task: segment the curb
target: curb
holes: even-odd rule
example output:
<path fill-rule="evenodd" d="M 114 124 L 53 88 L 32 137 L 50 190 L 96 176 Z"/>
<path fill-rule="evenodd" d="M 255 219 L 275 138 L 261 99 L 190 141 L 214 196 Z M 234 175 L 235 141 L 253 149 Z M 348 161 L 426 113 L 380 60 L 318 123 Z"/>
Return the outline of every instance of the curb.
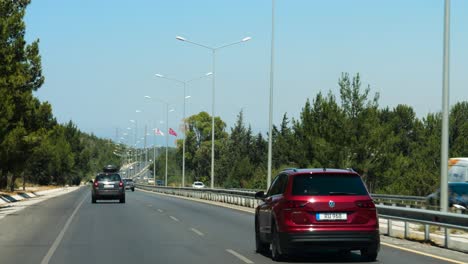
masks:
<path fill-rule="evenodd" d="M 0 194 L 0 206 L 4 206 L 8 204 L 13 203 L 24 200 L 34 198 L 48 194 L 53 193 L 65 190 L 70 187 L 58 187 L 60 188 L 56 188 L 42 191 L 34 192 L 22 192 L 14 195 Z"/>

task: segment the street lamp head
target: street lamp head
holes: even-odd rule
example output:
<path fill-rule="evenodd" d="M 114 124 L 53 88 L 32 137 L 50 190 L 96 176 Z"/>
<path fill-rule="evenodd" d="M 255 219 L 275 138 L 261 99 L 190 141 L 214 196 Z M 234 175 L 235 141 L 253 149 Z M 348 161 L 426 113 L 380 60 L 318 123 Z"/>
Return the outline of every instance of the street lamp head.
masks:
<path fill-rule="evenodd" d="M 176 36 L 176 39 L 182 41 L 186 41 L 186 39 L 185 38 L 180 36 Z"/>
<path fill-rule="evenodd" d="M 164 78 L 164 75 L 158 73 L 156 74 L 154 75 L 161 78 Z"/>
<path fill-rule="evenodd" d="M 174 109 L 170 109 L 169 112 L 174 112 L 176 110 Z"/>
<path fill-rule="evenodd" d="M 151 99 L 151 96 L 145 95 L 144 98 L 149 99 Z"/>
<path fill-rule="evenodd" d="M 141 113 L 143 111 L 139 110 L 134 111 L 137 113 Z"/>
<path fill-rule="evenodd" d="M 252 39 L 251 37 L 246 37 L 242 39 L 242 42 L 244 42 L 248 41 Z"/>
<path fill-rule="evenodd" d="M 211 72 L 209 72 L 204 75 L 206 76 L 210 76 L 214 74 Z"/>
<path fill-rule="evenodd" d="M 128 120 L 133 123 L 136 121 L 132 119 L 133 120 Z"/>

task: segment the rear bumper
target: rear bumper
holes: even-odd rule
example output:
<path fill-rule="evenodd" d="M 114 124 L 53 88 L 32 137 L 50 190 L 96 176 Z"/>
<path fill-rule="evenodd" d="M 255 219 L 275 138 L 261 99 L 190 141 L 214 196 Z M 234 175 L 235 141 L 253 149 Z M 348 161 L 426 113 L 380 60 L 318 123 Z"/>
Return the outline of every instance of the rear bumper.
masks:
<path fill-rule="evenodd" d="M 119 190 L 103 190 L 93 191 L 92 195 L 97 199 L 119 199 L 125 195 L 124 189 L 123 188 Z"/>
<path fill-rule="evenodd" d="M 374 247 L 380 248 L 380 239 L 379 231 L 348 231 L 326 232 L 289 233 L 279 233 L 280 238 L 281 248 L 285 251 L 291 251 L 297 249 L 307 250 L 326 249 L 340 249 L 355 250 L 363 248 Z"/>

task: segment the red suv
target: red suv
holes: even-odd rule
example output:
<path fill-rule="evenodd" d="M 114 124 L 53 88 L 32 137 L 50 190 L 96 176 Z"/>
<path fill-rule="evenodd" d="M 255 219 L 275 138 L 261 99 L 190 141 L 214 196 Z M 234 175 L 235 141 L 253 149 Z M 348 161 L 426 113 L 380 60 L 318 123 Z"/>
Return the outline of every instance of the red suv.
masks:
<path fill-rule="evenodd" d="M 303 251 L 329 249 L 335 249 L 344 253 L 353 250 L 360 250 L 362 259 L 369 261 L 375 261 L 380 248 L 379 225 L 378 218 L 375 206 L 360 176 L 354 170 L 330 169 L 289 169 L 280 173 L 274 180 L 266 194 L 263 191 L 256 193 L 255 197 L 264 201 L 256 208 L 255 225 L 256 251 L 260 253 L 268 251 L 271 245 L 272 260 L 280 260 L 287 255 L 299 250 Z"/>

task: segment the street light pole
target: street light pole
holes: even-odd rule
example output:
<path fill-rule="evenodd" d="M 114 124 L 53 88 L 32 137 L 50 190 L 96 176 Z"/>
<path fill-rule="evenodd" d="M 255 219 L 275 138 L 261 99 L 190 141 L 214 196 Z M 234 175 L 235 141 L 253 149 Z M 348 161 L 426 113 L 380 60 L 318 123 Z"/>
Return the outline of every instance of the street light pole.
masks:
<path fill-rule="evenodd" d="M 183 106 L 183 136 L 184 134 L 183 141 L 183 151 L 182 170 L 182 187 L 185 187 L 185 159 L 186 141 L 186 97 L 186 82 L 184 82 L 183 85 L 183 97 L 184 95 L 183 101 L 184 99 Z"/>
<path fill-rule="evenodd" d="M 212 71 L 213 75 L 212 80 L 212 128 L 211 132 L 212 130 L 211 151 L 211 171 L 210 188 L 214 190 L 214 179 L 215 175 L 214 168 L 214 160 L 215 154 L 214 150 L 215 134 L 215 75 L 216 70 L 215 67 L 215 63 L 216 49 L 212 49 Z"/>
<path fill-rule="evenodd" d="M 211 166 L 211 188 L 214 189 L 214 158 L 215 154 L 214 150 L 215 130 L 215 125 L 214 127 L 215 119 L 215 63 L 216 51 L 220 49 L 234 45 L 251 40 L 251 37 L 246 37 L 239 41 L 224 45 L 216 47 L 212 47 L 208 46 L 188 40 L 180 36 L 176 36 L 176 40 L 182 41 L 196 45 L 212 51 L 212 76 L 213 74 L 212 81 L 212 133 Z"/>
<path fill-rule="evenodd" d="M 168 122 L 169 106 L 166 102 L 166 149 L 165 166 L 165 185 L 167 188 L 168 181 L 167 183 L 168 175 L 168 133 Z"/>
<path fill-rule="evenodd" d="M 147 143 L 147 124 L 145 124 L 145 130 L 144 143 L 145 159 L 145 166 L 147 165 L 148 161 Z"/>
<path fill-rule="evenodd" d="M 271 186 L 272 171 L 272 132 L 273 120 L 272 122 L 273 116 L 273 98 L 274 76 L 274 16 L 275 4 L 275 0 L 272 0 L 272 22 L 271 45 L 271 51 L 270 74 L 270 85 L 269 108 L 269 129 L 268 152 L 268 170 L 267 185 L 267 189 Z"/>
<path fill-rule="evenodd" d="M 448 166 L 449 132 L 449 59 L 450 59 L 449 55 L 450 27 L 450 0 L 445 0 L 444 26 L 443 63 L 443 80 L 442 113 L 442 127 L 441 150 L 441 184 L 440 188 L 441 192 L 440 203 L 440 210 L 443 212 L 447 212 L 448 208 Z"/>
<path fill-rule="evenodd" d="M 180 83 L 183 85 L 183 94 L 184 98 L 183 105 L 183 124 L 184 128 L 183 135 L 184 133 L 183 142 L 183 146 L 182 177 L 182 187 L 186 186 L 185 185 L 185 159 L 186 139 L 186 101 L 189 97 L 186 96 L 186 88 L 187 84 L 193 81 L 212 75 L 212 74 L 213 73 L 209 72 L 204 75 L 187 81 L 184 81 L 173 78 L 169 78 L 161 74 L 156 74 L 157 77 L 162 78 Z"/>

